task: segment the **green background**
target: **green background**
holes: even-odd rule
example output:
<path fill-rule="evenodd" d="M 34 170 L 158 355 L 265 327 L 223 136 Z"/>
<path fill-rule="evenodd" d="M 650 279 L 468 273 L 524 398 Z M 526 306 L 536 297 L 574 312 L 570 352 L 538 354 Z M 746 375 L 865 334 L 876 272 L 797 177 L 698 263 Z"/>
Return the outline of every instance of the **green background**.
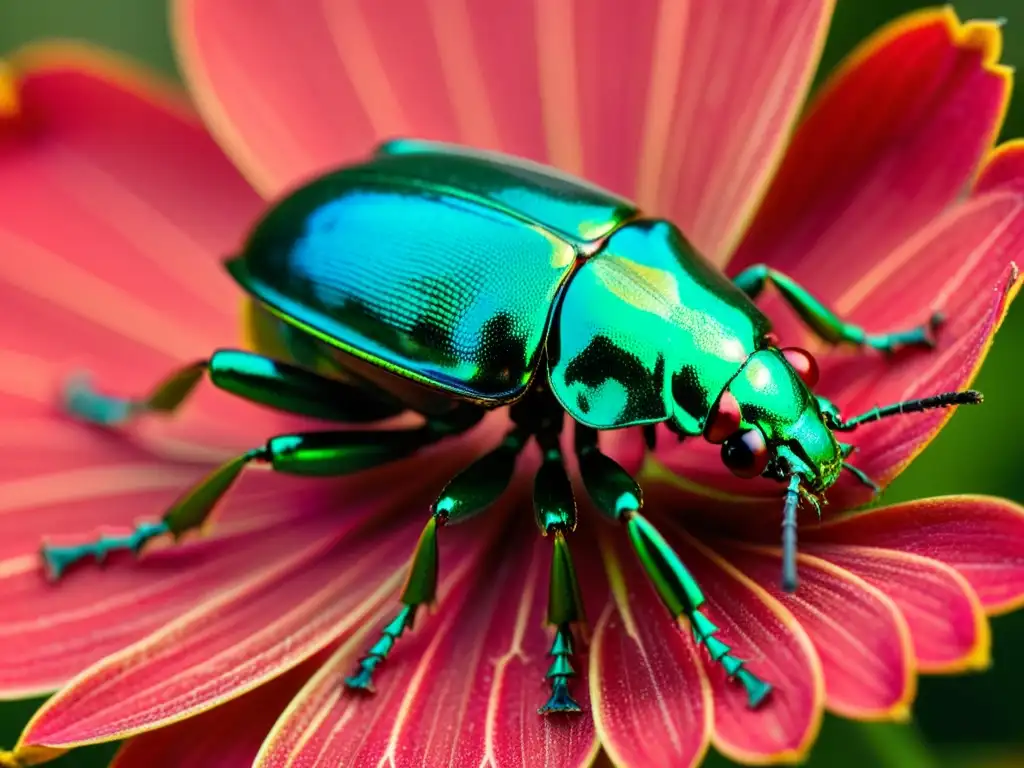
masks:
<path fill-rule="evenodd" d="M 993 620 L 995 668 L 984 675 L 922 679 L 911 726 L 867 725 L 828 718 L 809 766 L 901 766 L 1024 766 L 1024 707 L 1020 706 L 1024 682 L 1024 612 Z M 986 395 L 985 407 L 962 413 L 887 492 L 886 501 L 963 492 L 996 494 L 1024 502 L 1019 426 L 1021 366 L 1020 350 L 1024 348 L 1024 311 L 1019 303 L 1010 313 L 976 386 Z M 77 37 L 96 41 L 132 55 L 170 74 L 176 71 L 168 35 L 164 0 L 0 0 L 0 51 L 6 51 L 24 42 L 49 37 Z M 839 0 L 819 76 L 826 74 L 852 46 L 885 21 L 911 9 L 931 5 L 909 0 Z M 1024 65 L 1024 0 L 962 0 L 952 3 L 962 18 L 1006 18 L 1004 63 L 1019 67 Z M 10 746 L 39 701 L 0 704 L 0 745 Z M 105 746 L 73 753 L 52 765 L 79 768 L 106 765 L 115 748 Z M 1016 87 L 1003 137 L 1024 136 L 1024 93 Z M 729 762 L 713 755 L 707 765 L 722 766 Z"/>

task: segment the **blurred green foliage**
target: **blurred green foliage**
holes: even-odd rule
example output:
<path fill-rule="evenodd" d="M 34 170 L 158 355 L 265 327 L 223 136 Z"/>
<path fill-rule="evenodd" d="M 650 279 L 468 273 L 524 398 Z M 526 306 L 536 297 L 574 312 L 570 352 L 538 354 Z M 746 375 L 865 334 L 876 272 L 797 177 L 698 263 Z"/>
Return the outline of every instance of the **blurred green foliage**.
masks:
<path fill-rule="evenodd" d="M 1024 611 L 993 621 L 995 672 L 970 676 L 922 678 L 912 725 L 864 725 L 829 717 L 808 765 L 835 768 L 870 766 L 880 768 L 980 767 L 1024 765 L 1024 716 L 1018 702 L 1024 679 Z M 987 493 L 1024 501 L 1024 482 L 1016 440 L 1020 435 L 1018 414 L 1022 367 L 1018 356 L 1024 347 L 1024 311 L 1019 304 L 1010 313 L 976 386 L 986 394 L 986 407 L 960 413 L 936 441 L 887 492 L 886 502 L 953 493 Z M 8 51 L 28 41 L 57 37 L 85 38 L 127 53 L 171 75 L 177 73 L 168 33 L 165 0 L 0 0 L 0 51 Z M 882 23 L 909 10 L 933 5 L 912 0 L 839 0 L 818 77 L 819 83 L 851 47 Z M 962 18 L 1006 18 L 1004 62 L 1012 66 L 1024 65 L 1024 0 L 958 0 L 952 3 Z M 40 701 L 0 704 L 0 745 L 10 746 Z M 106 766 L 115 748 L 107 745 L 70 754 L 53 765 L 66 768 Z M 1004 130 L 1004 138 L 1024 135 L 1024 89 L 1017 87 Z M 728 760 L 712 755 L 708 766 L 730 765 Z"/>

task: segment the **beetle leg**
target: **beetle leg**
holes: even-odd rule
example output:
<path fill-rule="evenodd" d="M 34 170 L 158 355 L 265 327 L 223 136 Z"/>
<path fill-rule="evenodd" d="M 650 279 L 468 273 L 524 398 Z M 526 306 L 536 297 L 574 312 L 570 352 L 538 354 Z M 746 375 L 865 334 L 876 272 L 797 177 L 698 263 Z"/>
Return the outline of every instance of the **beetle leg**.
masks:
<path fill-rule="evenodd" d="M 543 455 L 543 462 L 535 478 L 534 491 L 534 507 L 538 526 L 544 536 L 552 535 L 553 548 L 549 579 L 547 622 L 556 629 L 549 655 L 553 659 L 546 675 L 551 691 L 548 701 L 538 710 L 540 714 L 568 712 L 580 712 L 581 708 L 569 691 L 569 680 L 578 674 L 570 662 L 573 651 L 573 624 L 585 624 L 585 616 L 574 566 L 565 534 L 574 530 L 577 522 L 576 506 L 571 484 L 565 469 L 558 439 L 559 429 L 538 434 L 538 439 Z"/>
<path fill-rule="evenodd" d="M 705 647 L 711 659 L 723 666 L 728 676 L 743 685 L 751 708 L 759 707 L 773 687 L 746 669 L 744 662 L 730 653 L 731 648 L 716 636 L 718 629 L 700 609 L 705 600 L 701 589 L 672 547 L 649 521 L 641 515 L 642 493 L 637 483 L 619 464 L 599 450 L 596 430 L 576 424 L 576 448 L 581 476 L 588 493 L 599 511 L 612 520 L 625 525 L 631 545 L 641 565 L 662 602 L 677 621 L 685 619 L 697 644 Z"/>
<path fill-rule="evenodd" d="M 246 351 L 223 349 L 213 353 L 209 359 L 195 362 L 175 371 L 158 384 L 148 396 L 134 399 L 114 397 L 97 392 L 82 378 L 73 379 L 65 390 L 65 406 L 71 414 L 86 421 L 110 426 L 123 424 L 144 413 L 171 414 L 177 410 L 206 374 L 215 386 L 245 399 L 286 412 L 338 422 L 366 422 L 380 420 L 400 413 L 405 408 L 381 393 L 314 373 L 306 369 Z"/>
<path fill-rule="evenodd" d="M 734 278 L 734 283 L 752 298 L 756 298 L 769 281 L 776 286 L 785 300 L 820 338 L 833 344 L 846 343 L 869 347 L 885 352 L 889 352 L 908 346 L 934 347 L 936 331 L 943 321 L 941 313 L 935 312 L 926 323 L 910 329 L 886 334 L 869 334 L 859 326 L 846 323 L 805 289 L 787 276 L 764 265 L 755 265 L 746 269 Z"/>
<path fill-rule="evenodd" d="M 418 608 L 435 601 L 438 571 L 437 529 L 442 526 L 467 520 L 482 512 L 501 497 L 512 479 L 518 457 L 530 437 L 530 430 L 518 425 L 507 433 L 501 444 L 489 453 L 476 460 L 448 482 L 431 508 L 431 515 L 418 541 L 400 599 L 402 606 L 395 617 L 383 628 L 381 636 L 360 660 L 356 669 L 344 682 L 349 689 L 373 691 L 373 673 L 386 660 L 396 641 L 405 631 L 412 628 Z"/>
<path fill-rule="evenodd" d="M 881 487 L 871 479 L 868 475 L 858 468 L 843 461 L 841 466 L 845 470 L 849 472 L 862 484 L 870 488 L 875 495 L 881 492 Z M 853 445 L 841 442 L 840 441 L 839 445 L 843 459 L 848 458 L 857 448 Z"/>
<path fill-rule="evenodd" d="M 269 464 L 274 471 L 288 474 L 323 477 L 344 475 L 381 465 L 404 457 L 450 433 L 447 427 L 437 427 L 428 423 L 425 427 L 407 430 L 383 430 L 298 433 L 271 438 L 262 447 L 253 449 L 219 466 L 176 500 L 159 521 L 140 523 L 130 534 L 117 536 L 103 535 L 92 542 L 75 546 L 43 545 L 41 554 L 51 579 L 59 579 L 69 566 L 90 557 L 101 563 L 113 551 L 129 551 L 137 555 L 150 540 L 168 534 L 177 539 L 189 531 L 203 527 L 219 502 L 232 487 L 246 465 L 254 461 Z"/>

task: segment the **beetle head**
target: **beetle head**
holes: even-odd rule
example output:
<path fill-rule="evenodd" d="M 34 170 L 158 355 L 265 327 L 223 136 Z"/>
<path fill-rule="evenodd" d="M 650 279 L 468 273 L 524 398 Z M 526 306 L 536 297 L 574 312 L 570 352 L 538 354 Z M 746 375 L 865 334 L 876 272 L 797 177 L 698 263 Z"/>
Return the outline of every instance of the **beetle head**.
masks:
<path fill-rule="evenodd" d="M 835 482 L 842 468 L 843 451 L 822 413 L 818 400 L 811 390 L 818 373 L 812 357 L 801 350 L 768 348 L 753 353 L 722 392 L 705 425 L 704 436 L 709 442 L 721 444 L 723 461 L 732 472 L 741 477 L 763 476 L 781 481 L 798 475 L 803 489 L 819 496 Z"/>
<path fill-rule="evenodd" d="M 837 442 L 834 432 L 854 430 L 862 424 L 901 414 L 982 402 L 981 394 L 971 390 L 947 392 L 928 397 L 891 404 L 845 420 L 836 407 L 828 401 L 813 394 L 812 389 L 817 381 L 817 367 L 809 352 L 795 348 L 781 349 L 770 347 L 752 353 L 721 393 L 705 424 L 703 434 L 709 442 L 721 444 L 723 461 L 734 474 L 743 477 L 764 476 L 787 484 L 783 514 L 783 588 L 788 591 L 796 590 L 796 550 L 797 506 L 802 498 L 817 509 L 824 494 L 835 482 L 843 469 L 849 470 L 862 482 L 877 491 L 878 487 L 862 472 L 843 461 L 853 447 Z"/>

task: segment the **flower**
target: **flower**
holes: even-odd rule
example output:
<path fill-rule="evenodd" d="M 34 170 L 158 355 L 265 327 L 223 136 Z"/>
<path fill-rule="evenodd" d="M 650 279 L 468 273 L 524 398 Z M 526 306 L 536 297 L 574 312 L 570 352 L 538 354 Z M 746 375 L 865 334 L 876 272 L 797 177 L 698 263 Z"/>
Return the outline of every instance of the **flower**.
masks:
<path fill-rule="evenodd" d="M 327 483 L 247 471 L 208 536 L 46 582 L 37 556 L 40 540 L 79 540 L 99 529 L 157 516 L 213 463 L 305 423 L 203 388 L 173 420 L 147 419 L 123 433 L 82 426 L 60 411 L 58 392 L 71 373 L 86 367 L 105 391 L 136 396 L 177 365 L 238 342 L 241 296 L 220 266 L 271 198 L 310 174 L 363 155 L 382 137 L 400 134 L 449 139 L 542 159 L 624 193 L 677 222 L 705 255 L 731 273 L 759 261 L 785 271 L 847 317 L 878 331 L 915 325 L 937 309 L 947 315 L 936 350 L 889 356 L 823 349 L 772 296 L 762 302 L 784 340 L 820 350 L 821 391 L 850 412 L 969 385 L 1020 282 L 1011 261 L 1024 236 L 1024 142 L 992 148 L 1008 98 L 1011 73 L 997 63 L 1001 37 L 993 22 L 961 22 L 946 8 L 900 18 L 861 46 L 831 79 L 790 135 L 819 54 L 832 5 L 824 0 L 754 3 L 726 19 L 715 4 L 588 3 L 292 2 L 255 9 L 245 0 L 181 0 L 175 4 L 179 50 L 202 123 L 175 91 L 97 51 L 46 45 L 17 54 L 0 84 L 0 302 L 8 319 L 0 329 L 0 595 L 0 694 L 13 698 L 57 690 L 0 765 L 34 765 L 77 745 L 132 736 L 116 764 L 137 765 L 431 764 L 588 763 L 601 747 L 620 765 L 680 765 L 698 763 L 709 746 L 749 763 L 797 759 L 811 747 L 824 709 L 853 718 L 905 717 L 919 673 L 984 668 L 990 659 L 987 615 L 1015 608 L 1024 598 L 1024 511 L 1001 499 L 952 496 L 844 515 L 867 499 L 865 487 L 846 477 L 830 493 L 825 524 L 801 527 L 801 590 L 789 596 L 778 588 L 779 486 L 731 478 L 712 450 L 662 434 L 647 470 L 647 507 L 705 591 L 720 637 L 775 689 L 759 709 L 672 623 L 617 530 L 586 517 L 571 540 L 593 629 L 575 694 L 586 711 L 576 717 L 539 717 L 550 635 L 543 625 L 550 543 L 529 530 L 527 471 L 492 515 L 442 532 L 440 603 L 382 666 L 375 697 L 349 697 L 339 685 L 388 615 L 428 505 L 443 482 L 500 436 L 500 413 L 463 439 L 390 467 Z M 935 411 L 867 426 L 855 432 L 858 467 L 886 484 L 931 440 L 949 414 Z M 633 429 L 601 444 L 629 469 L 639 467 L 643 445 Z"/>

